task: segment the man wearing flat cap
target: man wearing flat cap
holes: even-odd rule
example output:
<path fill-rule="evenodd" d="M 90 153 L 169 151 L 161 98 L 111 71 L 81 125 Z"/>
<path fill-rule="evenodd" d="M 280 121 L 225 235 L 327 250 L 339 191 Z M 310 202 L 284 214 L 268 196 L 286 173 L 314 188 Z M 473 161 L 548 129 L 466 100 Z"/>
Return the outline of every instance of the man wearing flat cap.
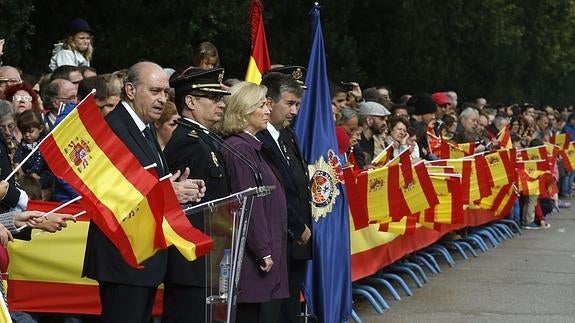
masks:
<path fill-rule="evenodd" d="M 92 43 L 92 37 L 93 31 L 86 20 L 79 18 L 70 21 L 68 25 L 68 35 L 66 39 L 58 43 L 54 44 L 54 47 L 49 65 L 50 70 L 54 71 L 57 67 L 65 65 L 80 66 L 90 66 L 90 61 L 92 57 L 93 50 Z"/>
<path fill-rule="evenodd" d="M 361 138 L 358 143 L 365 156 L 366 165 L 370 163 L 374 156 L 375 144 L 375 137 L 384 134 L 387 129 L 386 119 L 391 114 L 382 104 L 372 101 L 366 101 L 368 102 L 363 102 L 358 105 L 359 111 L 359 122 L 362 129 Z"/>
<path fill-rule="evenodd" d="M 218 137 L 214 132 L 208 133 L 221 119 L 225 108 L 223 97 L 231 93 L 221 87 L 224 72 L 222 68 L 208 70 L 192 67 L 180 72 L 174 73 L 170 79 L 170 85 L 175 91 L 175 101 L 178 112 L 181 117 L 176 128 L 164 150 L 169 169 L 173 172 L 190 168 L 190 177 L 205 180 L 206 192 L 201 202 L 208 201 L 227 196 L 230 192 L 223 159 L 218 148 L 219 144 L 211 136 Z M 189 263 L 176 248 L 170 247 L 168 251 L 168 262 L 166 274 L 164 281 L 164 306 L 162 322 L 189 322 L 193 316 L 199 321 L 203 321 L 206 314 L 205 256 Z M 204 225 L 202 216 L 190 215 L 189 219 L 196 228 L 202 229 Z"/>

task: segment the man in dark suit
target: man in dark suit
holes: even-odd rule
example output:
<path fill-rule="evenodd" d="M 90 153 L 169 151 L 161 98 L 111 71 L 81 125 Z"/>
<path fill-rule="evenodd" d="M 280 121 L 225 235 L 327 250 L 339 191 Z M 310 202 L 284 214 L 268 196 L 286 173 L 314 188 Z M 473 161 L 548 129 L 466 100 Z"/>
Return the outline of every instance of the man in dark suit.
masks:
<path fill-rule="evenodd" d="M 220 86 L 224 71 L 220 68 L 208 70 L 197 68 L 189 68 L 183 71 L 173 74 L 170 80 L 170 86 L 175 89 L 175 99 L 177 110 L 181 117 L 179 124 L 172 135 L 164 150 L 169 169 L 173 172 L 190 168 L 190 177 L 203 179 L 206 187 L 206 194 L 202 200 L 204 202 L 227 196 L 230 192 L 227 175 L 225 169 L 223 159 L 218 149 L 219 143 L 214 140 L 216 133 L 206 134 L 222 118 L 225 106 L 222 96 L 231 94 Z M 193 316 L 200 322 L 206 315 L 206 287 L 205 256 L 191 262 L 187 261 L 173 246 L 168 249 L 168 262 L 166 274 L 164 281 L 164 307 L 162 323 L 189 322 Z M 191 214 L 187 216 L 195 228 L 204 229 L 203 214 Z"/>
<path fill-rule="evenodd" d="M 307 165 L 295 140 L 295 134 L 289 126 L 297 114 L 303 94 L 303 83 L 297 82 L 303 78 L 304 67 L 283 67 L 277 72 L 272 71 L 264 75 L 262 82 L 268 89 L 267 98 L 271 113 L 267 129 L 259 132 L 256 136 L 273 152 L 274 162 L 281 173 L 286 194 L 288 210 L 288 256 L 290 260 L 288 264 L 290 297 L 282 301 L 281 322 L 298 322 L 302 320 L 298 316 L 301 312 L 299 298 L 301 287 L 305 274 L 307 260 L 311 259 L 312 254 L 310 241 L 311 233 L 311 218 L 309 180 Z"/>
<path fill-rule="evenodd" d="M 135 269 L 127 264 L 112 243 L 95 224 L 91 221 L 88 234 L 84 264 L 83 275 L 98 281 L 102 308 L 101 318 L 103 322 L 128 322 L 141 323 L 150 321 L 153 304 L 157 288 L 162 281 L 166 270 L 167 251 L 160 251 L 142 263 L 143 269 Z M 110 127 L 125 144 L 144 167 L 156 162 L 158 175 L 162 176 L 168 173 L 166 161 L 154 136 L 155 132 L 148 126 L 160 117 L 168 96 L 168 76 L 159 65 L 149 62 L 141 62 L 132 66 L 127 73 L 122 94 L 122 100 L 113 111 L 107 115 L 106 120 Z M 187 179 L 188 170 L 180 177 L 178 172 L 170 179 L 180 203 L 199 200 L 203 195 L 202 182 L 197 182 Z"/>

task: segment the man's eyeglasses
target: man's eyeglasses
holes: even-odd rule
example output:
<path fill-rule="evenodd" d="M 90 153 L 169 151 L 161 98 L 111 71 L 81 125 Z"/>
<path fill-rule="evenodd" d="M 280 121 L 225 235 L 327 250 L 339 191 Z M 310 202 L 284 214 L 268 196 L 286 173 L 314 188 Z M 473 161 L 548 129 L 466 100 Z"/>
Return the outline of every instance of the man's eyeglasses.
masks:
<path fill-rule="evenodd" d="M 210 100 L 214 103 L 217 103 L 223 100 L 224 95 L 220 94 L 206 94 L 204 95 L 195 95 L 193 96 L 199 97 L 206 98 Z"/>
<path fill-rule="evenodd" d="M 28 95 L 14 95 L 12 99 L 13 102 L 32 102 L 32 97 Z"/>

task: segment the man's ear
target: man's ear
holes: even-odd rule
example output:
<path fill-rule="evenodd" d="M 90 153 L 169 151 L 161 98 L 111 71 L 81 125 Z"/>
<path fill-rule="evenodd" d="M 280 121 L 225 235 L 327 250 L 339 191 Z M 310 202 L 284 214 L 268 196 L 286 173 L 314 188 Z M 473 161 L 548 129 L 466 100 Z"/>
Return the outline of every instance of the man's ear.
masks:
<path fill-rule="evenodd" d="M 186 95 L 184 100 L 185 104 L 185 108 L 192 110 L 194 110 L 195 106 L 195 101 L 196 99 L 191 95 Z"/>
<path fill-rule="evenodd" d="M 126 95 L 128 98 L 128 99 L 133 100 L 135 97 L 136 89 L 132 82 L 127 82 L 125 85 L 125 89 Z"/>
<path fill-rule="evenodd" d="M 270 97 L 266 97 L 266 104 L 268 108 L 270 111 L 271 113 L 272 109 L 272 108 L 274 104 L 274 100 Z"/>
<path fill-rule="evenodd" d="M 374 122 L 374 118 L 371 116 L 367 116 L 365 120 L 367 125 L 370 126 L 372 126 Z"/>

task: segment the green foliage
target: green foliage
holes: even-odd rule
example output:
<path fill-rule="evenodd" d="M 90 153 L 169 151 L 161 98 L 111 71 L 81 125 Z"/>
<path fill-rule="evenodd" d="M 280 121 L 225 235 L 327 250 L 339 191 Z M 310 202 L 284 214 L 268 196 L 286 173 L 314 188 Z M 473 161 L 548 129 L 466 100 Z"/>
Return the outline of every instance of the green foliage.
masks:
<path fill-rule="evenodd" d="M 546 103 L 568 105 L 574 100 L 575 40 L 575 2 L 571 0 L 384 0 L 357 1 L 331 0 L 322 3 L 322 18 L 329 74 L 333 80 L 358 81 L 365 87 L 385 84 L 392 88 L 396 96 L 406 93 L 429 93 L 441 90 L 456 90 L 464 100 L 484 95 L 489 101 Z M 85 17 L 96 31 L 93 65 L 102 73 L 126 67 L 144 58 L 177 69 L 190 65 L 195 48 L 201 41 L 210 40 L 217 46 L 228 77 L 243 78 L 250 53 L 248 10 L 249 1 L 218 1 L 178 0 L 166 1 L 136 0 L 111 2 L 102 0 L 52 1 L 26 0 L 0 0 L 0 37 L 7 38 L 4 62 L 24 67 L 27 72 L 38 73 L 46 71 L 53 44 L 65 36 L 67 22 L 74 17 Z M 311 29 L 308 14 L 312 1 L 263 0 L 265 25 L 272 63 L 306 65 L 311 45 Z"/>
<path fill-rule="evenodd" d="M 29 18 L 34 9 L 33 0 L 0 0 L 0 39 L 5 39 L 6 43 L 4 47 L 4 54 L 2 58 L 3 62 L 19 62 L 24 52 L 30 51 L 31 47 L 29 39 L 34 32 L 34 26 L 30 23 Z"/>

